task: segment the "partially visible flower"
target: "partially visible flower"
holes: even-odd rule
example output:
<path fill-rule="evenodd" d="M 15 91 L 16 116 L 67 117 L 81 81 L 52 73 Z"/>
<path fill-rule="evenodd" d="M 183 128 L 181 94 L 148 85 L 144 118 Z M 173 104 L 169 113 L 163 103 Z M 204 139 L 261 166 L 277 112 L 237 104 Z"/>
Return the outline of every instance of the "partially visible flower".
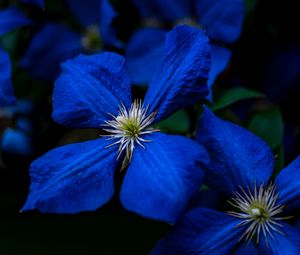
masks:
<path fill-rule="evenodd" d="M 0 47 L 0 107 L 8 106 L 13 105 L 16 101 L 11 80 L 11 64 L 9 54 Z M 21 11 L 14 7 L 10 7 L 0 11 L 0 37 L 9 32 L 19 27 L 27 25 L 31 22 L 29 19 L 23 15 Z"/>
<path fill-rule="evenodd" d="M 83 52 L 91 53 L 99 51 L 105 46 L 109 45 L 117 47 L 121 47 L 122 46 L 121 42 L 117 39 L 115 31 L 112 24 L 116 14 L 108 0 L 89 0 L 85 1 L 69 0 L 68 3 L 70 8 L 81 23 L 84 29 L 84 33 L 79 33 L 64 25 L 55 23 L 46 23 L 33 37 L 29 46 L 22 59 L 21 66 L 27 70 L 35 78 L 52 80 L 56 78 L 59 73 L 60 64 L 67 59 L 74 57 Z"/>
<path fill-rule="evenodd" d="M 228 213 L 200 207 L 192 210 L 185 215 L 167 237 L 159 242 L 152 254 L 174 255 L 195 254 L 286 254 L 293 255 L 300 254 L 300 233 L 296 228 L 285 222 L 292 214 L 292 209 L 300 208 L 300 156 L 293 162 L 279 173 L 272 184 L 270 179 L 274 169 L 274 158 L 271 150 L 266 143 L 248 131 L 236 125 L 218 118 L 206 108 L 200 121 L 197 139 L 208 151 L 211 160 L 207 168 L 205 180 L 208 185 L 232 198 L 228 201 L 232 208 Z"/>
<path fill-rule="evenodd" d="M 82 143 L 68 145 L 52 150 L 32 163 L 30 170 L 31 180 L 30 194 L 23 210 L 37 209 L 42 212 L 63 213 L 74 213 L 87 210 L 95 210 L 110 200 L 114 193 L 114 172 L 128 166 L 127 172 L 124 178 L 120 194 L 121 202 L 126 209 L 151 218 L 174 223 L 183 211 L 192 195 L 198 191 L 203 179 L 202 167 L 207 163 L 208 157 L 202 146 L 190 139 L 181 136 L 167 135 L 152 129 L 150 125 L 164 119 L 182 107 L 193 104 L 207 95 L 207 81 L 210 64 L 210 50 L 207 38 L 201 30 L 187 26 L 178 26 L 166 36 L 166 54 L 158 71 L 153 78 L 143 102 L 139 101 L 132 101 L 130 80 L 126 68 L 124 58 L 118 54 L 106 52 L 89 56 L 81 55 L 64 63 L 62 67 L 62 73 L 56 81 L 53 98 L 53 119 L 60 124 L 80 128 L 102 128 L 107 132 L 102 138 Z"/>
<path fill-rule="evenodd" d="M 212 53 L 212 64 L 208 84 L 210 91 L 213 84 L 220 73 L 224 71 L 230 60 L 231 56 L 231 51 L 223 46 L 223 44 L 233 43 L 237 40 L 241 32 L 244 13 L 244 5 L 242 0 L 168 0 L 164 1 L 158 0 L 147 0 L 143 1 L 137 0 L 133 0 L 146 24 L 148 27 L 137 30 L 133 35 L 127 46 L 126 53 L 126 57 L 128 64 L 128 69 L 134 83 L 138 85 L 144 85 L 149 83 L 150 78 L 158 67 L 157 63 L 162 58 L 164 49 L 163 46 L 164 38 L 167 31 L 162 25 L 159 29 L 156 23 L 189 24 L 195 25 L 205 30 L 211 41 Z M 153 27 L 153 19 L 159 22 L 155 22 Z"/>

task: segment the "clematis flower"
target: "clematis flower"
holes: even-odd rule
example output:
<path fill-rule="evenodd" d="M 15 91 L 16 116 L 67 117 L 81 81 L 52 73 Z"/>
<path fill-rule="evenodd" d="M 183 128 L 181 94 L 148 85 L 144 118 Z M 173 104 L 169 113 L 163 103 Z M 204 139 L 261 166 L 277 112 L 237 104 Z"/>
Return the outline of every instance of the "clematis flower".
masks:
<path fill-rule="evenodd" d="M 265 142 L 248 131 L 236 125 L 218 118 L 206 108 L 200 121 L 197 139 L 208 151 L 211 160 L 207 168 L 205 179 L 207 184 L 230 198 L 228 204 L 231 208 L 228 213 L 200 207 L 187 212 L 167 237 L 159 242 L 152 254 L 174 255 L 195 254 L 287 254 L 291 255 L 300 253 L 300 233 L 297 229 L 286 222 L 292 215 L 293 209 L 299 209 L 300 203 L 300 185 L 299 181 L 300 171 L 300 156 L 293 162 L 279 173 L 273 182 L 269 181 L 274 169 L 274 158 L 271 150 Z"/>
<path fill-rule="evenodd" d="M 68 4 L 71 10 L 78 19 L 84 29 L 83 33 L 76 32 L 67 26 L 61 24 L 49 22 L 47 23 L 34 35 L 22 60 L 21 65 L 24 68 L 35 78 L 51 80 L 55 79 L 59 73 L 59 67 L 62 62 L 69 58 L 75 57 L 80 53 L 86 52 L 90 53 L 99 51 L 104 46 L 111 45 L 117 47 L 121 47 L 121 43 L 117 38 L 112 23 L 116 15 L 117 15 L 107 0 L 89 0 L 85 1 L 69 0 Z"/>
<path fill-rule="evenodd" d="M 149 126 L 164 119 L 182 107 L 195 103 L 207 95 L 207 81 L 210 64 L 210 50 L 207 38 L 201 30 L 187 26 L 179 26 L 167 35 L 165 48 L 166 52 L 160 68 L 153 78 L 143 102 L 136 100 L 132 102 L 130 80 L 126 70 L 124 58 L 118 54 L 106 52 L 89 56 L 81 55 L 62 64 L 62 72 L 55 84 L 53 99 L 53 118 L 57 123 L 67 126 L 81 128 L 104 128 L 108 135 L 93 141 L 68 145 L 52 150 L 32 163 L 30 168 L 31 184 L 30 192 L 23 210 L 37 209 L 42 212 L 57 213 L 75 213 L 88 210 L 95 210 L 110 200 L 114 192 L 114 172 L 128 165 L 120 193 L 121 204 L 127 209 L 147 217 L 174 223 L 187 205 L 189 198 L 198 190 L 203 178 L 202 167 L 207 163 L 208 159 L 205 149 L 193 140 L 180 136 L 163 134 Z"/>
<path fill-rule="evenodd" d="M 12 84 L 11 79 L 11 62 L 9 56 L 9 54 L 0 47 L 0 107 L 8 106 L 13 105 L 16 101 Z M 31 22 L 29 19 L 23 15 L 21 11 L 14 7 L 10 7 L 5 9 L 0 10 L 0 37 L 9 32 L 19 27 L 27 25 Z"/>
<path fill-rule="evenodd" d="M 212 55 L 212 65 L 209 76 L 208 85 L 210 90 L 218 75 L 224 71 L 230 61 L 231 55 L 231 51 L 222 45 L 235 42 L 238 38 L 241 32 L 244 13 L 243 0 L 175 0 L 160 1 L 158 0 L 145 0 L 147 1 L 132 0 L 137 7 L 144 21 L 149 27 L 139 29 L 134 33 L 127 46 L 126 51 L 126 56 L 129 72 L 135 84 L 140 85 L 148 84 L 153 74 L 158 67 L 157 64 L 163 55 L 163 46 L 165 35 L 168 30 L 162 27 L 156 27 L 161 23 L 181 24 L 181 23 L 198 25 L 204 29 L 211 40 Z"/>

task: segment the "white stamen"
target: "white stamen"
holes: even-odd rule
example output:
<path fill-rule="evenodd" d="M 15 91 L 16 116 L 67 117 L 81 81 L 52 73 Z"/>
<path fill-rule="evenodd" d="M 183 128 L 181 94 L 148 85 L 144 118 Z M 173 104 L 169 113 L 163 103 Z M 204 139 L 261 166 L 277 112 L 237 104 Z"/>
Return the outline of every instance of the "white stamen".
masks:
<path fill-rule="evenodd" d="M 121 170 L 125 168 L 131 160 L 136 143 L 137 144 L 142 147 L 145 148 L 142 143 L 146 142 L 150 142 L 150 140 L 146 140 L 141 137 L 144 135 L 149 134 L 160 130 L 149 128 L 154 120 L 157 113 L 156 111 L 148 115 L 148 107 L 144 109 L 144 106 L 140 100 L 136 100 L 132 103 L 131 108 L 127 110 L 123 103 L 120 107 L 119 114 L 120 115 L 116 116 L 111 115 L 113 119 L 105 122 L 103 130 L 111 134 L 107 135 L 103 135 L 108 137 L 108 139 L 116 139 L 118 140 L 106 147 L 110 147 L 114 145 L 119 144 L 117 159 L 119 159 L 125 151 L 125 157 L 123 161 Z"/>
<path fill-rule="evenodd" d="M 283 205 L 277 204 L 278 194 L 276 193 L 276 189 L 275 185 L 269 185 L 266 189 L 263 184 L 261 184 L 258 191 L 256 185 L 255 185 L 253 194 L 249 187 L 247 191 L 240 187 L 242 193 L 235 192 L 236 197 L 232 199 L 229 203 L 241 212 L 231 211 L 227 213 L 230 215 L 242 219 L 244 219 L 236 226 L 239 227 L 248 225 L 246 230 L 241 237 L 240 240 L 244 238 L 249 242 L 256 234 L 256 242 L 259 242 L 260 233 L 262 233 L 264 237 L 267 247 L 268 245 L 268 236 L 273 237 L 272 231 L 285 235 L 281 230 L 282 225 L 276 221 L 279 221 L 290 218 L 292 217 L 274 217 L 282 212 L 285 206 Z"/>

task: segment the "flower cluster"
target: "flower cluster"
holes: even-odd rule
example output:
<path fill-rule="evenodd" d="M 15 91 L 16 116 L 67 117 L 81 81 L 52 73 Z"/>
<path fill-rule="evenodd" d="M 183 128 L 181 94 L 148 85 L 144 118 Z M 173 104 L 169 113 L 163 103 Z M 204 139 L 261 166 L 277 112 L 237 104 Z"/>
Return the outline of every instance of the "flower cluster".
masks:
<path fill-rule="evenodd" d="M 163 224 L 168 230 L 153 237 L 152 247 L 147 251 L 154 255 L 300 254 L 300 234 L 298 213 L 300 209 L 300 158 L 296 139 L 299 134 L 300 123 L 291 118 L 286 96 L 294 92 L 299 82 L 298 56 L 300 44 L 286 49 L 286 44 L 273 54 L 267 54 L 263 61 L 249 62 L 248 67 L 261 70 L 259 75 L 247 76 L 244 63 L 252 57 L 247 50 L 255 40 L 248 38 L 247 27 L 255 26 L 255 1 L 231 0 L 132 0 L 124 2 L 104 0 L 65 1 L 21 0 L 0 2 L 0 191 L 10 188 L 9 175 L 19 176 L 22 192 L 18 203 L 19 217 L 49 214 L 67 215 L 96 216 L 101 218 L 113 211 L 116 218 L 119 214 L 146 222 Z M 268 67 L 260 69 L 258 62 L 266 62 Z M 287 63 L 281 69 L 281 62 Z"/>

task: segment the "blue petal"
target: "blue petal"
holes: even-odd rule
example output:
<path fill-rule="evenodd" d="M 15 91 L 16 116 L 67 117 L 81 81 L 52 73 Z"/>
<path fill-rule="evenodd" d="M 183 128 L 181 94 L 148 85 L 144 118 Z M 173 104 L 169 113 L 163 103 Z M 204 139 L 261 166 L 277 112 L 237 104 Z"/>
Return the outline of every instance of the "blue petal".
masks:
<path fill-rule="evenodd" d="M 215 81 L 219 75 L 220 74 L 224 71 L 227 66 L 228 65 L 231 58 L 231 51 L 224 47 L 220 46 L 216 44 L 211 44 L 211 54 L 212 62 L 211 69 L 209 75 L 208 86 L 210 94 L 208 96 L 209 99 L 212 99 L 212 87 Z"/>
<path fill-rule="evenodd" d="M 72 31 L 67 27 L 58 24 L 52 23 L 48 23 L 37 33 L 34 36 L 21 62 L 21 66 L 28 70 L 31 75 L 36 78 L 47 79 L 51 80 L 56 78 L 59 73 L 59 69 L 60 63 L 67 59 L 75 56 L 79 54 L 82 50 L 80 35 Z"/>
<path fill-rule="evenodd" d="M 144 28 L 136 31 L 128 43 L 127 46 L 125 58 L 126 58 L 128 71 L 132 80 L 134 84 L 140 85 L 149 84 L 155 73 L 164 55 L 164 43 L 167 30 L 158 28 Z"/>
<path fill-rule="evenodd" d="M 0 36 L 1 36 L 6 33 L 11 31 L 12 30 L 22 26 L 28 25 L 30 22 L 30 21 L 27 17 L 22 14 L 22 12 L 15 7 L 11 7 L 1 10 L 0 11 Z"/>
<path fill-rule="evenodd" d="M 111 5 L 108 0 L 102 0 L 100 6 L 100 23 L 99 23 L 101 35 L 102 40 L 105 45 L 109 45 L 121 48 L 122 46 L 122 42 L 117 39 L 115 27 L 114 29 L 113 25 L 113 21 L 117 14 Z"/>
<path fill-rule="evenodd" d="M 300 209 L 300 156 L 299 156 L 276 176 L 275 182 L 280 196 L 278 202 L 282 204 L 287 205 L 287 209 L 296 209 L 294 208 Z"/>
<path fill-rule="evenodd" d="M 198 21 L 206 30 L 209 38 L 227 43 L 232 43 L 236 41 L 239 37 L 241 33 L 242 29 L 244 13 L 244 0 L 197 0 L 195 6 Z"/>
<path fill-rule="evenodd" d="M 252 240 L 251 242 L 247 243 L 249 242 L 243 242 L 240 247 L 238 247 L 236 251 L 232 254 L 237 255 L 259 255 L 259 252 L 257 247 L 253 242 Z"/>
<path fill-rule="evenodd" d="M 240 187 L 253 189 L 255 184 L 267 183 L 274 169 L 274 158 L 271 150 L 265 142 L 250 132 L 243 128 L 231 123 L 217 118 L 206 106 L 199 124 L 196 140 L 208 150 L 211 160 L 206 172 L 206 183 L 217 190 L 231 194 L 231 192 L 237 191 Z"/>
<path fill-rule="evenodd" d="M 192 2 L 191 0 L 163 0 L 165 1 L 157 0 L 142 0 L 144 1 L 137 0 L 133 0 L 134 4 L 135 4 L 139 11 L 141 16 L 145 18 L 151 18 L 155 17 L 158 19 L 162 19 L 165 21 L 171 22 L 175 22 L 178 20 L 186 18 L 191 16 L 191 12 Z"/>
<path fill-rule="evenodd" d="M 76 17 L 81 23 L 84 26 L 88 26 L 96 24 L 98 24 L 99 18 L 99 12 L 100 4 L 101 0 L 83 0 L 85 1 L 77 0 L 67 0 L 67 2 L 71 10 Z"/>
<path fill-rule="evenodd" d="M 36 160 L 31 164 L 30 171 L 31 184 L 30 191 L 27 201 L 22 210 L 30 210 L 37 209 L 42 212 L 55 213 L 76 213 L 82 211 L 95 210 L 110 200 L 114 192 L 114 171 L 116 170 L 118 163 L 116 159 L 117 153 L 114 148 L 104 148 L 110 143 L 105 139 L 101 138 L 96 140 L 63 146 L 52 150 Z"/>
<path fill-rule="evenodd" d="M 159 133 L 155 133 L 144 139 L 152 140 L 145 145 L 145 149 L 139 146 L 135 148 L 134 154 L 123 182 L 120 196 L 123 206 L 127 209 L 135 212 L 147 217 L 173 223 L 176 221 L 186 207 L 189 200 L 199 189 L 202 183 L 203 177 L 202 167 L 208 163 L 208 159 L 207 154 L 203 147 L 199 145 L 192 140 L 179 136 L 172 136 Z"/>
<path fill-rule="evenodd" d="M 60 124 L 73 127 L 83 127 L 98 128 L 110 117 L 108 113 L 112 114 L 116 116 L 118 113 L 121 101 L 127 108 L 131 105 L 131 85 L 126 71 L 124 58 L 118 54 L 106 52 L 89 56 L 81 55 L 71 60 L 66 61 L 62 66 L 62 73 L 56 81 L 53 96 L 53 112 L 52 116 L 55 121 Z"/>
<path fill-rule="evenodd" d="M 207 38 L 202 30 L 190 26 L 182 25 L 176 27 L 166 35 L 165 54 L 162 62 L 150 84 L 148 91 L 145 97 L 145 105 L 149 105 L 150 112 L 152 111 L 159 110 L 155 121 L 158 121 L 167 117 L 181 108 L 195 103 L 206 96 L 208 92 L 207 85 L 207 81 L 210 68 L 210 47 Z"/>
<path fill-rule="evenodd" d="M 32 151 L 31 140 L 27 134 L 26 133 L 19 130 L 9 128 L 8 127 L 3 134 L 1 142 L 1 149 L 6 152 L 8 152 L 14 154 L 25 155 L 29 155 Z"/>
<path fill-rule="evenodd" d="M 238 243 L 238 241 L 244 229 L 241 227 L 236 228 L 236 226 L 240 221 L 240 220 L 217 211 L 205 208 L 198 208 L 188 212 L 184 216 L 170 233 L 165 238 L 160 241 L 151 253 L 153 255 L 174 255 L 209 254 L 218 255 L 231 254 Z"/>
<path fill-rule="evenodd" d="M 269 235 L 268 241 L 269 245 L 267 247 L 264 239 L 260 240 L 259 244 L 259 248 L 260 254 L 281 255 L 296 255 L 300 254 L 300 234 L 299 230 L 282 222 L 280 223 L 283 227 L 282 230 L 285 235 L 283 235 L 274 231 L 272 233 L 274 237 L 275 238 L 271 238 Z"/>
<path fill-rule="evenodd" d="M 12 105 L 16 103 L 16 99 L 14 95 L 14 92 L 11 80 L 11 63 L 10 61 L 9 54 L 0 48 L 0 107 L 8 106 Z"/>
<path fill-rule="evenodd" d="M 39 6 L 40 8 L 44 8 L 44 0 L 22 0 L 20 1 L 26 4 L 30 4 Z"/>

